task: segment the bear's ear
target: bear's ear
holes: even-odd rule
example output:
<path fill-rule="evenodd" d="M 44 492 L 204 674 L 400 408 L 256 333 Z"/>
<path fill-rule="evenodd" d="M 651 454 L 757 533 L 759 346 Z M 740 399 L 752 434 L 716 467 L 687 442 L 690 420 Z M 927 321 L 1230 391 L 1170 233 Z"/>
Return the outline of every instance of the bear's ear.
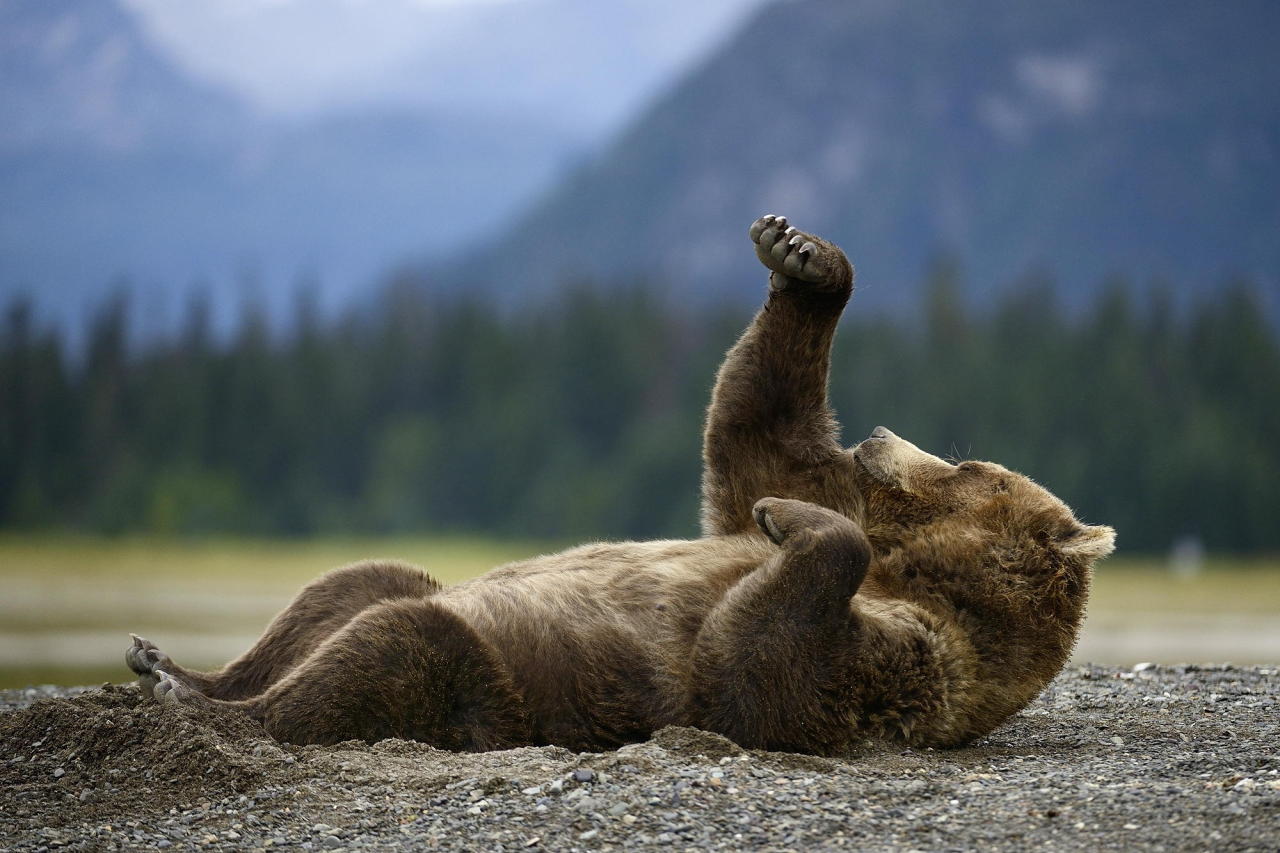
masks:
<path fill-rule="evenodd" d="M 1094 561 L 1105 557 L 1114 551 L 1116 535 L 1113 528 L 1103 525 L 1089 525 L 1082 528 L 1076 535 L 1065 541 L 1060 545 L 1062 553 L 1089 561 Z"/>

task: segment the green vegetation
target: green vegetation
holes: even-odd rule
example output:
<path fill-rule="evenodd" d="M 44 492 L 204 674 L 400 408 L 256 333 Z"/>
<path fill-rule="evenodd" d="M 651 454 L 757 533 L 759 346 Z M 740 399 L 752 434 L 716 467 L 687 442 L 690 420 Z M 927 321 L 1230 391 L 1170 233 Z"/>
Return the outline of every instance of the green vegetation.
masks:
<path fill-rule="evenodd" d="M 248 539 L 240 538 L 176 539 L 169 538 L 21 535 L 0 535 L 0 583 L 23 578 L 73 585 L 100 583 L 128 585 L 149 584 L 166 590 L 175 586 L 227 591 L 242 587 L 255 591 L 284 591 L 289 594 L 324 571 L 361 560 L 378 559 L 402 561 L 421 566 L 445 584 L 470 579 L 500 564 L 559 549 L 558 545 L 457 537 L 333 538 L 314 540 Z"/>
<path fill-rule="evenodd" d="M 422 566 L 444 582 L 458 582 L 504 562 L 556 549 L 558 545 L 446 538 L 279 540 L 215 539 L 204 541 L 138 538 L 115 539 L 10 535 L 0 538 L 0 676 L 0 688 L 42 683 L 87 684 L 128 679 L 121 657 L 131 631 L 158 641 L 180 661 L 200 668 L 219 665 L 247 648 L 302 585 L 330 568 L 368 557 L 399 558 Z M 1220 660 L 1273 662 L 1280 657 L 1280 562 L 1262 559 L 1210 560 L 1203 572 L 1191 577 L 1176 577 L 1158 560 L 1105 560 L 1096 578 L 1088 620 L 1077 658 L 1121 663 Z"/>
<path fill-rule="evenodd" d="M 87 684 L 128 678 L 121 661 L 129 631 L 164 640 L 179 660 L 201 668 L 219 665 L 244 650 L 303 585 L 329 569 L 368 558 L 403 560 L 423 567 L 444 583 L 455 583 L 480 574 L 500 564 L 555 549 L 555 545 L 443 537 L 431 538 L 290 540 L 216 539 L 198 540 L 7 535 L 0 537 L 0 641 L 0 688 L 42 683 Z"/>
<path fill-rule="evenodd" d="M 696 533 L 701 419 L 717 364 L 749 317 L 744 311 L 683 309 L 640 290 L 607 293 L 581 288 L 516 317 L 471 298 L 434 298 L 404 286 L 387 293 L 376 309 L 324 324 L 301 299 L 292 333 L 272 335 L 261 316 L 248 312 L 232 340 L 215 340 L 205 308 L 196 304 L 180 337 L 130 347 L 128 305 L 117 300 L 92 321 L 82 362 L 70 361 L 60 335 L 36 328 L 24 304 L 12 307 L 0 346 L 0 529 L 167 535 L 313 536 L 454 533 L 571 540 L 600 537 L 688 536 Z M 1241 284 L 1183 309 L 1115 284 L 1090 311 L 1060 310 L 1049 285 L 1026 281 L 980 315 L 963 308 L 953 272 L 940 268 L 915 325 L 853 315 L 844 323 L 833 362 L 833 398 L 853 441 L 880 422 L 934 452 L 999 460 L 1048 484 L 1086 519 L 1116 526 L 1122 551 L 1162 553 L 1183 536 L 1199 537 L 1212 552 L 1280 552 L 1280 442 L 1280 343 L 1256 291 Z"/>
<path fill-rule="evenodd" d="M 1135 618 L 1138 611 L 1157 612 L 1169 615 L 1264 616 L 1275 620 L 1273 631 L 1280 632 L 1280 558 L 1231 559 L 1219 558 L 1208 560 L 1202 571 L 1188 576 L 1176 575 L 1161 561 L 1118 558 L 1110 558 L 1099 565 L 1091 595 L 1090 613 L 1094 616 L 1104 613 Z"/>

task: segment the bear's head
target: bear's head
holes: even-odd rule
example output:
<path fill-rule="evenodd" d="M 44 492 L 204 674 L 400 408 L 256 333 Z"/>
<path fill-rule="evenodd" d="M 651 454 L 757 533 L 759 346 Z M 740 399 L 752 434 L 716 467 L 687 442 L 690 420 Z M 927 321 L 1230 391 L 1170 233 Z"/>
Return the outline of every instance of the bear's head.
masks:
<path fill-rule="evenodd" d="M 872 590 L 913 603 L 938 616 L 940 624 L 955 626 L 960 657 L 968 661 L 976 685 L 1000 685 L 974 697 L 975 729 L 982 729 L 981 719 L 1001 719 L 1025 705 L 1059 672 L 1074 646 L 1086 603 L 1093 564 L 1114 550 L 1115 533 L 1112 527 L 1082 524 L 1063 502 L 1029 478 L 989 462 L 950 463 L 924 451 L 880 426 L 854 449 L 855 475 L 864 504 L 862 521 L 874 551 L 868 578 Z"/>

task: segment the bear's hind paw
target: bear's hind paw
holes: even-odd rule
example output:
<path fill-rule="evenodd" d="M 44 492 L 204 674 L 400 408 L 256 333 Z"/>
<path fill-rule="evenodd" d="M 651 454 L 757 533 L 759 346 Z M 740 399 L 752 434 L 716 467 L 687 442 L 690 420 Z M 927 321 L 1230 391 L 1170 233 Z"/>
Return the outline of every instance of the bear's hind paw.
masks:
<path fill-rule="evenodd" d="M 148 640 L 130 633 L 133 643 L 125 652 L 125 663 L 137 677 L 144 694 L 153 695 L 158 679 L 155 673 L 159 670 L 169 670 L 173 668 L 173 663 L 167 655 Z"/>
<path fill-rule="evenodd" d="M 153 672 L 156 683 L 151 689 L 151 694 L 157 701 L 167 704 L 203 705 L 208 706 L 213 704 L 205 696 L 181 681 L 174 675 L 162 669 L 157 668 Z"/>

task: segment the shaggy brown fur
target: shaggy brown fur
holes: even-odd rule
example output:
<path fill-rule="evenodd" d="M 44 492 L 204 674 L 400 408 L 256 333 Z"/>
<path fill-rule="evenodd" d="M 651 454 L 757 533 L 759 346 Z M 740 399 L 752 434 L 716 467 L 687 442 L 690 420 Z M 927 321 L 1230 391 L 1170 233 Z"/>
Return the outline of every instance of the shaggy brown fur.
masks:
<path fill-rule="evenodd" d="M 768 215 L 749 229 L 758 257 L 771 272 L 768 302 L 724 360 L 707 414 L 701 540 L 598 544 L 504 566 L 472 581 L 445 589 L 416 568 L 392 563 L 362 563 L 332 572 L 306 587 L 248 653 L 214 674 L 182 670 L 150 642 L 136 637 L 125 659 L 157 700 L 219 704 L 256 717 L 275 737 L 303 744 L 403 736 L 448 748 L 478 750 L 547 742 L 592 751 L 635 741 L 668 724 L 699 726 L 726 734 L 745 746 L 831 754 L 868 735 L 922 745 L 954 746 L 986 733 L 1031 700 L 1064 664 L 1076 638 L 1094 562 L 1112 550 L 1113 531 L 1079 524 L 1065 505 L 1028 479 L 989 463 L 948 464 L 881 428 L 853 449 L 843 449 L 827 398 L 829 353 L 837 321 L 852 290 L 853 270 L 838 248 Z"/>

